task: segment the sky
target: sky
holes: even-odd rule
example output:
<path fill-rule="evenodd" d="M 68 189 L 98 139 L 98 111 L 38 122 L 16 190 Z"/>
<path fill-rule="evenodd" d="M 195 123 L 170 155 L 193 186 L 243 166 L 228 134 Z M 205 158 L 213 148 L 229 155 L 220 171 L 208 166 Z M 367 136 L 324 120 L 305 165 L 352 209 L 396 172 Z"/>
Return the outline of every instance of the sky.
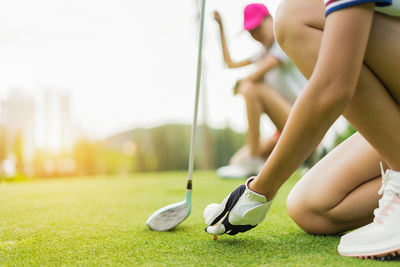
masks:
<path fill-rule="evenodd" d="M 126 130 L 139 127 L 151 127 L 168 123 L 191 123 L 193 114 L 198 30 L 196 0 L 149 1 L 127 0 L 16 0 L 10 1 L 0 0 L 0 99 L 5 98 L 12 88 L 19 88 L 35 96 L 48 89 L 69 93 L 72 100 L 73 119 L 90 138 L 99 139 Z M 204 67 L 200 121 L 205 118 L 208 124 L 213 127 L 230 126 L 242 133 L 247 127 L 243 98 L 232 96 L 232 88 L 236 81 L 253 71 L 254 67 L 230 71 L 224 66 L 217 26 L 213 19 L 212 10 L 219 10 L 223 18 L 232 57 L 237 60 L 248 58 L 258 51 L 259 46 L 242 28 L 244 6 L 253 1 L 233 0 L 207 1 L 205 19 Z M 273 15 L 279 0 L 265 1 Z M 274 132 L 271 123 L 264 119 L 263 133 Z"/>

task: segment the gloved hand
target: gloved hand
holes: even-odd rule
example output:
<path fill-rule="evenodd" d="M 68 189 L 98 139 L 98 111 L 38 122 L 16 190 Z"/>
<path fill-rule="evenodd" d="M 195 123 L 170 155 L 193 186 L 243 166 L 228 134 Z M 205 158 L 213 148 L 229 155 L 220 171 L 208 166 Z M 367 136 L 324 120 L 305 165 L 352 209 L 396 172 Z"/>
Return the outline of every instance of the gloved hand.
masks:
<path fill-rule="evenodd" d="M 231 235 L 235 235 L 240 232 L 245 232 L 253 228 L 265 219 L 267 213 L 271 205 L 272 201 L 267 202 L 266 197 L 248 189 L 248 184 L 255 178 L 253 177 L 247 180 L 246 184 L 241 185 L 225 198 L 221 204 L 214 203 L 207 206 L 204 211 L 204 215 L 205 223 L 209 226 L 205 229 L 209 234 L 216 235 L 221 235 L 225 233 Z"/>

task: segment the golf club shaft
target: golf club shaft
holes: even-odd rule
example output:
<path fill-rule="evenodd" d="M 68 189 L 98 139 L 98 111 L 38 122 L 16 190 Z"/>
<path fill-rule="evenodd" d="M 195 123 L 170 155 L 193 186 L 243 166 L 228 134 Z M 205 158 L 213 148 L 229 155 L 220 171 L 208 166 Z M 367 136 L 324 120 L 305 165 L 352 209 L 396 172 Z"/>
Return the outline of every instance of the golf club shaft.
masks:
<path fill-rule="evenodd" d="M 196 84 L 195 101 L 194 106 L 193 125 L 192 123 L 191 138 L 190 151 L 188 171 L 188 183 L 187 188 L 191 190 L 192 184 L 192 178 L 194 165 L 195 151 L 195 144 L 197 128 L 197 123 L 198 111 L 199 99 L 201 79 L 202 57 L 203 31 L 204 33 L 204 20 L 205 6 L 206 0 L 201 0 L 200 28 L 199 34 L 198 47 L 197 67 Z"/>

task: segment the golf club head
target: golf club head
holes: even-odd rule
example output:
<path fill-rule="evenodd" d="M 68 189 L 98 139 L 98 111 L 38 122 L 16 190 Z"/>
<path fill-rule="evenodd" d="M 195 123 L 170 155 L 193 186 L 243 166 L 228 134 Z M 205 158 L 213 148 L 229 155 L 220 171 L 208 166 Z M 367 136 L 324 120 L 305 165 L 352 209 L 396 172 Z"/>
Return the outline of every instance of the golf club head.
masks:
<path fill-rule="evenodd" d="M 146 223 L 151 230 L 158 231 L 167 231 L 172 229 L 178 225 L 186 219 L 189 215 L 191 210 L 190 205 L 187 200 L 185 200 L 180 202 L 168 205 L 158 210 L 151 215 L 146 222 Z"/>

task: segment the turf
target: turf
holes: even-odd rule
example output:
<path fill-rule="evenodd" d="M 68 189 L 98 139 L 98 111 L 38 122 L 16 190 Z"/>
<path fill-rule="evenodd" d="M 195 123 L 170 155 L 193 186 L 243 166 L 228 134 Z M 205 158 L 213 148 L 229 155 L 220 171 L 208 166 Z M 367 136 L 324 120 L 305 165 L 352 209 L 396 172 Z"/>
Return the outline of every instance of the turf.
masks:
<path fill-rule="evenodd" d="M 295 176 L 281 189 L 265 222 L 247 233 L 234 236 L 223 236 L 214 242 L 204 231 L 202 212 L 207 204 L 220 201 L 242 181 L 230 181 L 218 179 L 213 172 L 196 172 L 194 179 L 193 210 L 191 216 L 173 231 L 161 233 L 150 231 L 145 224 L 146 219 L 152 212 L 165 205 L 183 200 L 186 172 L 161 173 L 136 174 L 129 176 L 101 177 L 88 177 L 34 181 L 21 183 L 5 183 L 0 188 L 0 265 L 24 266 L 29 265 L 77 265 L 174 266 L 337 266 L 377 266 L 383 263 L 375 261 L 346 258 L 339 256 L 336 251 L 340 236 L 312 236 L 301 231 L 289 218 L 285 209 L 285 198 L 296 180 Z M 399 260 L 385 263 L 386 266 L 399 265 Z"/>

